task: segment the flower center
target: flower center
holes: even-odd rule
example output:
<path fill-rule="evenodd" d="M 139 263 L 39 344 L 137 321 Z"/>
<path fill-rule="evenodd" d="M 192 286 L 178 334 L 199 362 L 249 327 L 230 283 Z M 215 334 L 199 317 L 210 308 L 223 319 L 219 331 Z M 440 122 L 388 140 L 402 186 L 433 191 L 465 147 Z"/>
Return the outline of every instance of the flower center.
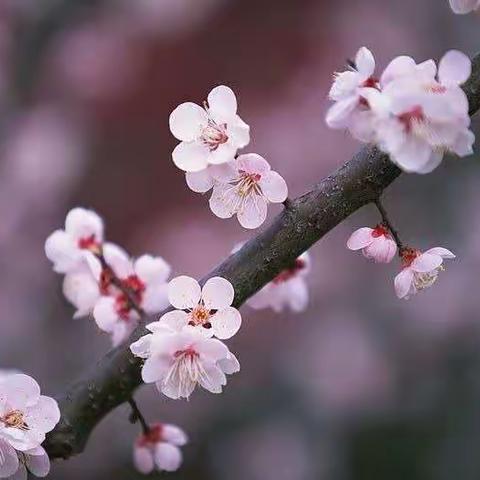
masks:
<path fill-rule="evenodd" d="M 284 270 L 273 279 L 273 283 L 277 284 L 285 282 L 298 275 L 297 274 L 301 271 L 306 268 L 306 262 L 302 259 L 297 258 L 294 263 L 293 266 Z"/>
<path fill-rule="evenodd" d="M 258 183 L 261 179 L 261 175 L 258 173 L 248 173 L 243 170 L 239 170 L 239 177 L 237 187 L 237 191 L 240 197 L 245 197 L 253 193 L 254 194 L 261 195 L 261 189 Z"/>
<path fill-rule="evenodd" d="M 417 290 L 422 290 L 431 287 L 436 281 L 440 272 L 444 270 L 444 266 L 439 266 L 434 270 L 430 272 L 421 273 L 415 272 L 413 281 L 414 285 Z"/>
<path fill-rule="evenodd" d="M 398 115 L 398 119 L 405 127 L 409 134 L 415 127 L 417 125 L 426 121 L 425 115 L 421 106 L 415 106 L 410 111 L 402 113 L 403 114 Z"/>
<path fill-rule="evenodd" d="M 211 326 L 209 322 L 211 315 L 211 311 L 203 305 L 199 304 L 189 313 L 189 324 L 194 326 L 201 325 L 206 328 L 210 328 Z"/>
<path fill-rule="evenodd" d="M 375 77 L 372 76 L 365 80 L 361 86 L 365 88 L 378 88 L 378 86 L 379 80 Z"/>
<path fill-rule="evenodd" d="M 209 118 L 207 126 L 203 128 L 200 138 L 201 142 L 209 147 L 210 151 L 214 151 L 222 144 L 226 143 L 229 138 L 226 132 L 227 124 L 223 124 L 219 125 L 211 119 Z"/>
<path fill-rule="evenodd" d="M 12 428 L 16 428 L 23 431 L 27 431 L 30 429 L 25 421 L 23 413 L 19 410 L 14 410 L 9 412 L 0 418 L 0 421 L 7 427 Z"/>
<path fill-rule="evenodd" d="M 153 447 L 162 440 L 163 426 L 162 424 L 155 424 L 150 426 L 148 432 L 138 437 L 137 442 L 138 447 Z"/>
<path fill-rule="evenodd" d="M 377 238 L 381 236 L 390 237 L 390 234 L 386 226 L 382 224 L 378 224 L 373 230 L 372 233 L 372 237 Z"/>
<path fill-rule="evenodd" d="M 411 248 L 404 248 L 400 253 L 402 263 L 402 267 L 405 268 L 409 267 L 412 263 L 421 253 L 419 250 Z"/>
<path fill-rule="evenodd" d="M 87 237 L 83 237 L 78 240 L 78 247 L 81 249 L 88 250 L 96 254 L 100 254 L 101 252 L 101 247 L 100 243 L 96 240 L 96 238 L 95 234 L 93 234 Z"/>
<path fill-rule="evenodd" d="M 129 290 L 131 295 L 130 298 L 127 294 L 122 292 L 118 294 L 115 300 L 115 308 L 119 316 L 124 320 L 129 320 L 129 314 L 133 306 L 132 305 L 131 299 L 138 305 L 140 305 L 143 299 L 143 295 L 146 288 L 145 284 L 141 281 L 137 275 L 131 275 L 122 281 L 123 286 Z"/>

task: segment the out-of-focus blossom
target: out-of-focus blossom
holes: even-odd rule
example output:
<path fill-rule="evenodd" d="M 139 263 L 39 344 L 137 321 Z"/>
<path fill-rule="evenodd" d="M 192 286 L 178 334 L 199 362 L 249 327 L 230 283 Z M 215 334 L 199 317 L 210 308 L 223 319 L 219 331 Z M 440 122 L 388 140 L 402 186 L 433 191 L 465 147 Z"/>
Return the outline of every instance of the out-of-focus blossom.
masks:
<path fill-rule="evenodd" d="M 452 259 L 456 257 L 452 252 L 442 247 L 436 247 L 423 252 L 410 248 L 403 249 L 401 253 L 403 270 L 394 278 L 395 290 L 398 297 L 407 299 L 420 291 L 432 286 L 436 281 L 440 272 L 444 270 L 443 263 L 443 259 Z"/>
<path fill-rule="evenodd" d="M 355 231 L 349 238 L 347 242 L 347 248 L 354 251 L 358 250 L 362 250 L 363 255 L 367 258 L 379 263 L 389 263 L 394 257 L 397 251 L 397 246 L 395 241 L 388 230 L 389 229 L 382 224 L 378 224 L 375 228 L 363 227 Z"/>
<path fill-rule="evenodd" d="M 86 316 L 92 313 L 94 307 L 101 295 L 101 291 L 98 283 L 88 267 L 84 267 L 78 271 L 66 274 L 64 278 L 62 289 L 65 297 L 76 309 L 73 317 L 78 318 Z"/>
<path fill-rule="evenodd" d="M 197 384 L 213 393 L 221 393 L 227 381 L 225 374 L 232 374 L 239 371 L 240 367 L 238 361 L 225 344 L 218 339 L 208 338 L 196 328 L 189 326 L 183 327 L 167 325 L 163 322 L 155 322 L 145 327 L 152 332 L 144 336 L 130 346 L 132 353 L 136 356 L 146 359 L 142 369 L 142 378 L 145 383 L 155 383 L 158 391 L 173 399 L 189 398 Z"/>
<path fill-rule="evenodd" d="M 309 296 L 307 283 L 305 278 L 310 270 L 310 255 L 306 252 L 297 258 L 291 267 L 284 270 L 247 301 L 248 305 L 255 309 L 271 308 L 276 312 L 281 312 L 285 307 L 289 307 L 293 312 L 300 312 L 305 310 L 307 306 Z"/>
<path fill-rule="evenodd" d="M 269 163 L 262 157 L 256 154 L 245 154 L 238 157 L 227 165 L 222 174 L 217 176 L 210 201 L 210 207 L 213 213 L 220 218 L 229 218 L 236 214 L 239 222 L 245 229 L 256 229 L 266 220 L 268 203 L 280 203 L 286 200 L 288 193 L 288 188 L 284 179 L 276 172 L 271 170 Z"/>
<path fill-rule="evenodd" d="M 480 7 L 480 0 L 449 0 L 451 8 L 455 13 L 460 14 L 467 14 Z"/>
<path fill-rule="evenodd" d="M 429 173 L 439 165 L 445 153 L 449 151 L 463 157 L 473 153 L 472 146 L 476 136 L 469 130 L 470 122 L 468 100 L 460 85 L 467 80 L 471 72 L 471 61 L 462 52 L 450 51 L 440 60 L 437 77 L 433 76 L 428 81 L 421 76 L 404 76 L 388 83 L 382 91 L 382 102 L 372 103 L 372 109 L 380 110 L 379 116 L 380 120 L 376 129 L 377 141 L 381 149 L 388 153 L 392 161 L 406 172 Z M 435 76 L 435 69 L 431 72 Z M 384 115 L 388 109 L 388 116 Z"/>
<path fill-rule="evenodd" d="M 74 208 L 67 214 L 64 230 L 57 230 L 48 237 L 45 244 L 45 251 L 47 258 L 52 261 L 54 270 L 59 273 L 67 273 L 73 271 L 81 266 L 85 259 L 85 252 L 99 253 L 103 239 L 104 228 L 102 219 L 93 211 L 82 208 Z"/>
<path fill-rule="evenodd" d="M 149 426 L 149 431 L 140 435 L 137 439 L 134 446 L 134 461 L 136 469 L 143 474 L 150 474 L 155 468 L 159 471 L 175 471 L 180 467 L 182 460 L 182 454 L 179 447 L 184 446 L 188 441 L 187 435 L 182 429 L 177 426 L 168 424 L 156 424 Z"/>
<path fill-rule="evenodd" d="M 40 387 L 34 379 L 24 374 L 9 375 L 0 382 L 0 439 L 3 443 L 0 458 L 10 455 L 10 446 L 21 452 L 27 452 L 40 446 L 45 438 L 45 434 L 53 429 L 60 419 L 60 412 L 56 401 L 52 398 L 40 394 Z"/>
<path fill-rule="evenodd" d="M 175 328 L 181 328 L 188 325 L 198 329 L 201 333 L 208 337 L 215 336 L 221 339 L 228 339 L 237 333 L 241 325 L 241 316 L 239 311 L 231 306 L 234 298 L 234 288 L 229 281 L 221 277 L 211 277 L 202 288 L 195 279 L 187 276 L 180 276 L 171 280 L 168 285 L 168 300 L 177 310 L 169 312 L 162 316 L 159 323 L 169 325 Z"/>
<path fill-rule="evenodd" d="M 123 286 L 130 294 L 125 293 L 118 285 L 107 283 L 107 290 L 104 295 L 97 300 L 93 310 L 95 320 L 100 329 L 111 334 L 113 346 L 117 346 L 126 339 L 138 324 L 139 314 L 137 308 L 141 309 L 148 313 L 157 313 L 168 305 L 167 296 L 167 280 L 170 273 L 170 266 L 160 257 L 154 257 L 150 255 L 143 255 L 133 262 L 122 250 L 117 247 L 113 248 L 113 252 L 106 247 L 104 251 L 104 257 L 107 264 L 112 270 Z M 108 273 L 103 270 L 96 272 L 96 276 L 101 286 L 104 275 L 108 277 Z"/>
<path fill-rule="evenodd" d="M 237 114 L 237 100 L 232 90 L 225 86 L 218 86 L 209 93 L 207 103 L 204 108 L 192 102 L 187 102 L 180 105 L 171 113 L 169 120 L 170 129 L 172 133 L 181 143 L 177 145 L 172 154 L 172 159 L 177 167 L 187 172 L 197 172 L 203 170 L 210 164 L 222 164 L 233 160 L 238 149 L 245 147 L 250 141 L 249 127 Z"/>

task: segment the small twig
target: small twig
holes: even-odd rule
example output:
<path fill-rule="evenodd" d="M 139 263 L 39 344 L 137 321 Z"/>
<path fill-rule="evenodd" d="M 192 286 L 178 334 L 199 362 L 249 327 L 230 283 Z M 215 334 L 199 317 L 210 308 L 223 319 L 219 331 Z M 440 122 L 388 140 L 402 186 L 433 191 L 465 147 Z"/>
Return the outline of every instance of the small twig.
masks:
<path fill-rule="evenodd" d="M 108 271 L 110 278 L 110 282 L 122 292 L 126 297 L 130 308 L 134 310 L 142 317 L 145 313 L 145 312 L 137 302 L 136 298 L 133 291 L 127 286 L 122 281 L 115 273 L 106 260 L 102 253 L 96 254 L 96 256 L 99 260 L 101 264 L 103 270 Z"/>
<path fill-rule="evenodd" d="M 128 400 L 128 402 L 132 410 L 132 415 L 131 413 L 130 420 L 134 423 L 139 422 L 142 428 L 142 430 L 145 435 L 149 433 L 150 432 L 150 428 L 139 408 L 132 395 Z"/>
<path fill-rule="evenodd" d="M 380 198 L 375 198 L 374 202 L 377 208 L 381 215 L 383 224 L 387 227 L 394 239 L 398 247 L 400 254 L 405 247 L 403 243 L 400 238 L 397 230 L 393 226 L 389 218 L 387 213 L 380 200 Z"/>

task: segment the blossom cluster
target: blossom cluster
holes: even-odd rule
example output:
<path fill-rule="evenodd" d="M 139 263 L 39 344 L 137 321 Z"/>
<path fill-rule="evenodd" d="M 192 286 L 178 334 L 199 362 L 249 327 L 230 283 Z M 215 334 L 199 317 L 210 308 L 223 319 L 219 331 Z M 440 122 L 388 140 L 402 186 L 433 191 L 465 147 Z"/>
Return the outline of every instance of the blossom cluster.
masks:
<path fill-rule="evenodd" d="M 355 231 L 349 238 L 347 242 L 347 248 L 355 251 L 360 249 L 365 257 L 378 263 L 390 263 L 398 251 L 401 262 L 401 270 L 394 280 L 394 286 L 397 297 L 407 299 L 419 292 L 433 285 L 436 281 L 440 272 L 444 269 L 443 260 L 456 258 L 454 254 L 448 249 L 441 247 L 435 247 L 423 252 L 417 249 L 401 246 L 399 250 L 387 224 L 379 224 L 375 228 L 363 227 Z"/>
<path fill-rule="evenodd" d="M 60 412 L 56 401 L 52 398 L 41 394 L 39 385 L 32 377 L 23 374 L 7 372 L 1 372 L 0 377 L 0 478 L 10 478 L 14 480 L 26 480 L 29 473 L 38 477 L 44 477 L 49 473 L 50 467 L 49 457 L 41 445 L 45 439 L 45 435 L 54 428 L 60 419 Z"/>
<path fill-rule="evenodd" d="M 460 14 L 466 14 L 471 12 L 475 10 L 480 7 L 480 0 L 449 0 L 451 8 L 455 13 Z"/>
<path fill-rule="evenodd" d="M 429 173 L 440 164 L 445 153 L 454 153 L 462 157 L 473 153 L 472 147 L 476 136 L 469 130 L 470 122 L 468 100 L 461 86 L 471 75 L 471 61 L 467 56 L 456 50 L 448 51 L 437 66 L 434 61 L 430 60 L 417 64 L 413 58 L 401 55 L 393 60 L 378 78 L 375 73 L 375 60 L 372 53 L 365 46 L 358 51 L 349 71 L 337 73 L 329 95 L 334 104 L 327 113 L 326 121 L 331 128 L 348 129 L 355 138 L 363 142 L 376 144 L 383 151 L 389 154 L 391 160 L 406 172 Z"/>
<path fill-rule="evenodd" d="M 104 241 L 104 225 L 102 220 L 95 212 L 81 208 L 74 208 L 67 214 L 64 229 L 57 230 L 48 237 L 45 244 L 46 255 L 52 261 L 54 270 L 64 275 L 63 288 L 64 296 L 77 308 L 74 317 L 82 317 L 92 314 L 99 328 L 111 335 L 112 342 L 115 347 L 126 340 L 137 325 L 141 312 L 154 313 L 161 311 L 167 304 L 166 289 L 171 267 L 160 256 L 143 255 L 134 261 L 119 245 Z"/>
<path fill-rule="evenodd" d="M 285 180 L 276 172 L 272 170 L 269 164 L 263 157 L 254 153 L 237 155 L 237 151 L 247 146 L 250 141 L 250 127 L 237 115 L 237 100 L 233 91 L 228 86 L 218 86 L 211 91 L 203 107 L 191 102 L 182 103 L 170 115 L 169 123 L 171 132 L 180 142 L 175 148 L 172 154 L 173 161 L 178 168 L 186 172 L 186 182 L 190 189 L 198 193 L 212 192 L 209 203 L 211 211 L 218 217 L 224 219 L 236 215 L 240 224 L 246 229 L 256 229 L 266 220 L 268 203 L 283 203 L 289 194 Z"/>

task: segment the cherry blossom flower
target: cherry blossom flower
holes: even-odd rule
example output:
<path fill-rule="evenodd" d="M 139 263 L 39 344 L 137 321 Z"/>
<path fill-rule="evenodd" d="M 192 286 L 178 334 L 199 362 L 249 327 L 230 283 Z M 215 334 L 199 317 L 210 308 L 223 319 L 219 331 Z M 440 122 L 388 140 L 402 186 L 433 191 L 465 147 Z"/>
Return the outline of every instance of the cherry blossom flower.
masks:
<path fill-rule="evenodd" d="M 167 471 L 172 472 L 179 468 L 182 461 L 182 454 L 179 447 L 185 445 L 188 441 L 187 436 L 183 430 L 174 425 L 158 423 L 150 426 L 148 432 L 140 435 L 135 442 L 134 451 L 134 461 L 136 469 L 143 474 L 150 474 L 156 467 L 158 471 Z"/>
<path fill-rule="evenodd" d="M 172 133 L 181 143 L 177 145 L 172 154 L 172 159 L 177 167 L 187 172 L 197 172 L 203 170 L 210 164 L 221 164 L 233 160 L 238 149 L 245 147 L 250 141 L 249 127 L 237 114 L 237 100 L 234 93 L 228 86 L 218 86 L 209 93 L 207 102 L 203 108 L 196 104 L 191 102 L 180 104 L 171 114 L 169 120 L 170 129 Z"/>
<path fill-rule="evenodd" d="M 326 117 L 327 124 L 330 128 L 341 129 L 348 128 L 356 138 L 362 141 L 370 141 L 373 131 L 369 127 L 372 115 L 367 98 L 374 90 L 378 89 L 378 79 L 374 76 L 375 66 L 375 60 L 373 55 L 369 49 L 363 47 L 356 53 L 355 61 L 351 66 L 351 70 L 335 74 L 334 82 L 329 93 L 329 98 L 335 102 L 329 110 Z"/>
<path fill-rule="evenodd" d="M 221 176 L 216 177 L 210 202 L 210 207 L 213 213 L 220 218 L 229 218 L 236 214 L 239 222 L 244 228 L 251 229 L 259 227 L 266 220 L 268 203 L 280 203 L 286 200 L 289 192 L 285 181 L 277 172 L 273 171 L 267 161 L 258 154 L 245 154 L 238 157 L 228 165 L 228 171 Z"/>
<path fill-rule="evenodd" d="M 45 252 L 48 259 L 52 261 L 54 270 L 58 273 L 68 273 L 75 270 L 83 263 L 85 256 L 85 252 L 90 252 L 99 253 L 103 240 L 104 228 L 102 219 L 93 211 L 82 208 L 74 208 L 67 214 L 64 230 L 57 230 L 48 237 L 45 244 Z"/>
<path fill-rule="evenodd" d="M 198 329 L 207 337 L 215 336 L 220 339 L 228 339 L 237 333 L 241 325 L 241 316 L 239 311 L 231 306 L 234 298 L 234 288 L 229 281 L 221 277 L 213 277 L 208 280 L 203 287 L 193 278 L 186 276 L 180 276 L 171 280 L 168 285 L 168 300 L 177 309 L 166 313 L 161 317 L 160 322 L 178 328 L 189 325 Z"/>
<path fill-rule="evenodd" d="M 30 455 L 37 455 L 37 451 L 31 453 L 45 440 L 45 434 L 53 429 L 60 419 L 60 412 L 56 401 L 52 398 L 40 394 L 40 387 L 34 379 L 24 374 L 9 375 L 0 382 L 0 458 L 8 458 L 8 468 L 2 463 L 0 470 L 5 476 L 4 467 L 7 471 L 13 464 L 18 465 L 11 457 L 12 452 L 11 447 L 20 452 L 26 452 Z"/>
<path fill-rule="evenodd" d="M 403 249 L 401 253 L 403 270 L 395 277 L 395 290 L 398 297 L 407 299 L 411 296 L 426 288 L 431 287 L 436 281 L 440 272 L 444 270 L 443 263 L 443 259 L 452 259 L 456 257 L 452 252 L 442 247 L 436 247 L 423 252 L 410 248 Z"/>
<path fill-rule="evenodd" d="M 300 312 L 305 310 L 307 306 L 309 297 L 307 284 L 305 278 L 310 270 L 310 255 L 306 252 L 297 258 L 291 267 L 284 270 L 247 301 L 248 305 L 255 309 L 271 308 L 277 313 L 282 311 L 287 305 L 293 312 Z"/>
<path fill-rule="evenodd" d="M 451 8 L 455 13 L 460 14 L 467 14 L 480 7 L 480 0 L 449 0 Z"/>
<path fill-rule="evenodd" d="M 378 102 L 370 102 L 370 106 L 375 110 L 380 120 L 376 128 L 377 142 L 382 150 L 389 154 L 392 161 L 407 172 L 428 173 L 438 166 L 446 152 L 451 152 L 463 157 L 473 152 L 472 147 L 475 137 L 469 129 L 470 119 L 468 112 L 468 100 L 460 85 L 467 80 L 471 72 L 471 63 L 469 58 L 457 51 L 449 51 L 440 61 L 437 78 L 428 78 L 431 67 L 427 67 L 425 75 L 401 76 L 387 83 Z M 385 117 L 386 107 L 390 115 Z"/>
<path fill-rule="evenodd" d="M 118 247 L 106 245 L 103 253 L 106 263 L 121 283 L 123 287 L 129 291 L 129 296 L 118 286 L 108 281 L 109 271 L 104 269 L 98 264 L 92 263 L 94 273 L 103 290 L 104 295 L 97 300 L 93 310 L 95 320 L 100 329 L 111 334 L 113 346 L 117 346 L 125 340 L 137 326 L 139 318 L 138 308 L 148 313 L 155 313 L 160 311 L 168 305 L 167 296 L 167 280 L 170 273 L 170 266 L 160 257 L 154 257 L 150 255 L 143 255 L 133 262 L 123 250 Z"/>
<path fill-rule="evenodd" d="M 222 393 L 222 387 L 226 385 L 226 374 L 232 374 L 238 372 L 240 368 L 238 361 L 225 344 L 218 339 L 208 338 L 195 327 L 169 324 L 159 321 L 146 326 L 152 333 L 145 335 L 131 345 L 130 349 L 135 356 L 146 359 L 142 369 L 142 378 L 145 383 L 155 383 L 158 391 L 172 399 L 189 398 L 198 383 L 211 393 Z"/>
<path fill-rule="evenodd" d="M 375 228 L 363 227 L 355 231 L 349 238 L 347 242 L 347 248 L 354 251 L 361 250 L 363 254 L 366 258 L 371 259 L 378 263 L 389 263 L 394 257 L 397 251 L 397 245 L 395 241 L 392 237 L 387 227 L 382 224 L 378 224 Z"/>
<path fill-rule="evenodd" d="M 37 477 L 42 478 L 47 476 L 50 470 L 50 459 L 43 447 L 39 446 L 36 448 L 22 452 L 17 452 L 18 456 L 18 468 L 13 476 L 10 476 L 11 480 L 27 480 L 29 473 Z"/>

